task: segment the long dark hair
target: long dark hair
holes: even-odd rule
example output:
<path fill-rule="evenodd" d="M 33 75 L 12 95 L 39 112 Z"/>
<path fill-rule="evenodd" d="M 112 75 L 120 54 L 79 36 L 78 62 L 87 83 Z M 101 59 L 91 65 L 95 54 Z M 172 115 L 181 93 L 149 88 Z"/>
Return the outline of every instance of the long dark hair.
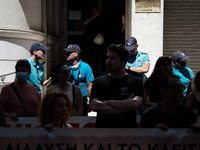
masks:
<path fill-rule="evenodd" d="M 54 66 L 53 67 L 51 71 L 52 82 L 52 86 L 53 85 L 58 83 L 58 77 L 57 79 L 56 73 L 60 73 L 60 70 L 63 65 L 67 65 L 64 63 L 60 63 Z"/>
<path fill-rule="evenodd" d="M 160 66 L 166 62 L 170 65 L 169 66 L 173 65 L 172 64 L 172 61 L 170 57 L 162 56 L 158 58 L 155 65 L 154 69 L 151 75 L 151 76 L 156 77 L 161 77 L 161 73 Z M 172 69 L 170 68 L 170 74 L 172 71 Z"/>

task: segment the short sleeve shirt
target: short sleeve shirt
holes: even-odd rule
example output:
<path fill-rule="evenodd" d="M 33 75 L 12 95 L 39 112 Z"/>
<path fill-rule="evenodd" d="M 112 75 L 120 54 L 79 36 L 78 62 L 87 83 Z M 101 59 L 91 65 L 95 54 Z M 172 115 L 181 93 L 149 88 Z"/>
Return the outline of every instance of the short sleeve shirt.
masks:
<path fill-rule="evenodd" d="M 133 58 L 133 56 L 129 54 L 129 58 L 126 64 L 127 69 L 129 67 L 141 67 L 144 62 L 150 63 L 149 56 L 147 53 L 139 52 L 138 53 L 135 58 L 134 56 Z M 146 77 L 144 73 L 142 73 L 143 82 L 144 81 L 146 80 Z"/>
<path fill-rule="evenodd" d="M 180 78 L 181 81 L 184 86 L 185 86 L 185 90 L 183 92 L 185 95 L 187 93 L 187 89 L 188 89 L 189 82 L 194 76 L 193 71 L 188 67 L 187 66 L 185 67 L 181 70 L 177 69 L 176 66 L 173 66 L 172 69 L 172 73 Z"/>
<path fill-rule="evenodd" d="M 41 94 L 41 88 L 40 90 L 41 81 L 42 81 L 45 79 L 44 74 L 44 68 L 42 64 L 43 63 L 37 62 L 39 63 L 35 63 L 30 57 L 26 60 L 28 60 L 31 66 L 31 74 L 29 75 L 28 82 L 29 83 L 35 86 L 39 94 Z"/>
<path fill-rule="evenodd" d="M 73 84 L 75 84 L 75 80 L 77 81 L 82 93 L 82 96 L 86 96 L 88 95 L 87 82 L 93 82 L 94 80 L 94 78 L 92 70 L 90 66 L 88 66 L 90 65 L 80 60 L 79 65 L 75 68 L 74 68 L 71 66 L 69 66 L 69 68 L 71 71 L 71 75 L 72 75 L 74 79 L 72 83 Z"/>

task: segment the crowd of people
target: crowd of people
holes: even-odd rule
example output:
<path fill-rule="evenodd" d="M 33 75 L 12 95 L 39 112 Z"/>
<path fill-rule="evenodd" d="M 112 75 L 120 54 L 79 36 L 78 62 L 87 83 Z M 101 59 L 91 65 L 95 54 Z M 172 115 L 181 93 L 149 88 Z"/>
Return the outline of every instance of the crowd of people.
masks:
<path fill-rule="evenodd" d="M 40 60 L 43 59 L 46 52 L 49 48 L 40 43 L 34 43 L 30 49 L 31 56 L 27 59 L 18 60 L 15 67 L 16 73 L 14 82 L 3 87 L 0 97 L 0 126 L 6 126 L 4 117 L 8 117 L 13 120 L 18 120 L 19 117 L 38 117 L 39 122 L 39 126 L 44 127 L 50 130 L 54 127 L 63 127 L 72 128 L 68 122 L 70 117 L 75 116 L 87 116 L 90 111 L 97 112 L 95 127 L 98 128 L 160 128 L 166 130 L 169 128 L 196 128 L 200 129 L 200 126 L 197 121 L 200 114 L 200 70 L 195 75 L 190 68 L 185 65 L 190 58 L 181 51 L 175 51 L 171 57 L 160 56 L 157 60 L 151 75 L 148 77 L 144 76 L 149 70 L 150 64 L 149 55 L 138 50 L 138 45 L 136 37 L 128 37 L 125 42 L 125 45 L 119 44 L 111 44 L 107 46 L 106 63 L 107 71 L 96 77 L 94 77 L 92 69 L 88 63 L 81 61 L 80 57 L 81 49 L 77 44 L 71 44 L 62 50 L 66 57 L 66 62 L 55 64 L 51 71 L 51 77 L 45 81 L 44 74 L 44 69 Z M 45 96 L 41 97 L 41 91 L 40 86 L 48 85 Z M 136 116 L 141 114 L 141 122 L 138 127 Z"/>

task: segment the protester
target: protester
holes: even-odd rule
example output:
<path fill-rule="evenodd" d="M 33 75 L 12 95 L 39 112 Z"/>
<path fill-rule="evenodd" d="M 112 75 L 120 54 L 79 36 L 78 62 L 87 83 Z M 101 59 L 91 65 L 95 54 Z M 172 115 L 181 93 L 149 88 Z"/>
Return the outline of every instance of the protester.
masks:
<path fill-rule="evenodd" d="M 27 60 L 21 59 L 23 60 L 18 60 L 15 66 L 16 74 L 16 78 L 14 82 L 3 87 L 1 92 L 0 99 L 0 105 L 4 111 L 5 117 L 9 117 L 13 120 L 18 120 L 18 117 L 30 117 L 37 116 L 38 108 L 40 104 L 41 100 L 41 98 L 37 91 L 35 87 L 27 82 L 27 80 L 31 72 L 31 68 L 29 63 Z"/>
<path fill-rule="evenodd" d="M 170 128 L 190 128 L 192 124 L 193 126 L 197 121 L 193 112 L 189 109 L 185 107 L 180 105 L 180 101 L 182 100 L 184 87 L 178 76 L 173 75 L 169 75 L 162 78 L 161 77 L 160 86 L 160 90 L 162 94 L 162 99 L 160 103 L 153 107 L 149 108 L 146 112 L 142 114 L 140 127 L 145 128 L 160 128 L 164 130 L 168 130 Z"/>
<path fill-rule="evenodd" d="M 46 128 L 50 130 L 52 130 L 53 127 L 65 128 L 69 128 L 72 126 L 68 123 L 71 113 L 71 104 L 70 99 L 67 95 L 62 92 L 47 92 L 45 96 L 42 101 L 41 107 L 39 111 L 38 119 L 41 126 Z"/>
<path fill-rule="evenodd" d="M 72 85 L 70 81 L 69 83 L 70 77 L 70 71 L 67 65 L 63 63 L 60 63 L 53 67 L 51 75 L 52 79 L 52 86 L 50 86 L 47 90 L 47 92 L 62 92 L 69 96 L 72 106 L 72 116 L 81 116 L 82 114 L 83 108 L 83 104 L 82 94 L 79 86 L 75 85 Z"/>
<path fill-rule="evenodd" d="M 5 118 L 4 113 L 1 107 L 0 108 L 0 127 L 5 127 L 6 126 L 6 122 Z"/>
<path fill-rule="evenodd" d="M 106 74 L 96 78 L 93 84 L 92 88 L 90 106 L 92 111 L 97 112 L 95 127 L 98 128 L 132 128 L 137 127 L 136 118 L 136 109 L 142 104 L 143 96 L 143 89 L 142 80 L 125 72 L 125 65 L 128 59 L 128 51 L 126 51 L 123 45 L 119 44 L 110 44 L 107 49 L 107 57 L 106 61 L 107 69 L 108 74 Z"/>
<path fill-rule="evenodd" d="M 193 77 L 191 84 L 192 82 L 191 86 L 192 84 L 192 90 L 189 94 L 186 101 L 186 107 L 190 108 L 191 109 L 192 109 L 195 114 L 196 117 L 199 117 L 200 115 L 200 71 L 199 71 L 195 74 L 194 79 Z"/>
<path fill-rule="evenodd" d="M 41 94 L 41 91 L 40 86 L 46 86 L 51 81 L 51 77 L 47 80 L 45 80 L 44 73 L 44 68 L 42 64 L 42 63 L 38 62 L 43 59 L 44 59 L 44 55 L 45 55 L 47 50 L 49 50 L 49 47 L 45 47 L 43 44 L 39 43 L 35 43 L 31 46 L 30 50 L 31 56 L 27 59 L 29 62 L 31 66 L 31 71 L 28 80 L 29 83 L 35 86 L 39 94 Z"/>
<path fill-rule="evenodd" d="M 80 60 L 79 58 L 81 51 L 80 47 L 76 44 L 71 44 L 66 48 L 64 49 L 69 68 L 71 70 L 71 74 L 72 84 L 74 85 L 78 85 L 80 88 L 82 93 L 83 99 L 83 116 L 87 116 L 88 112 L 88 97 L 90 97 L 91 90 L 92 86 L 92 82 L 94 81 L 94 78 L 92 70 L 90 66 L 86 63 Z"/>
<path fill-rule="evenodd" d="M 140 73 L 142 73 L 143 79 L 143 81 L 145 81 L 147 77 L 146 78 L 145 73 L 147 73 L 149 71 L 150 63 L 149 57 L 147 53 L 139 52 L 138 49 L 137 39 L 134 37 L 128 37 L 126 40 L 126 49 L 129 53 L 129 58 L 126 64 L 126 69 Z"/>
<path fill-rule="evenodd" d="M 185 97 L 186 97 L 188 86 L 191 80 L 194 76 L 193 72 L 190 68 L 186 66 L 186 62 L 191 58 L 187 56 L 181 51 L 177 51 L 175 52 L 174 52 L 172 56 L 172 60 L 174 64 L 174 66 L 172 66 L 172 73 L 180 78 L 180 79 L 182 83 L 185 87 L 183 92 L 184 96 Z M 185 101 L 183 101 L 183 106 L 185 103 Z"/>
<path fill-rule="evenodd" d="M 171 66 L 172 64 L 171 58 L 163 56 L 162 56 L 157 59 L 157 60 L 153 71 L 151 75 L 144 83 L 144 106 L 149 107 L 155 106 L 161 99 L 162 101 L 162 95 L 160 91 L 160 79 L 164 76 L 171 74 L 172 72 Z"/>

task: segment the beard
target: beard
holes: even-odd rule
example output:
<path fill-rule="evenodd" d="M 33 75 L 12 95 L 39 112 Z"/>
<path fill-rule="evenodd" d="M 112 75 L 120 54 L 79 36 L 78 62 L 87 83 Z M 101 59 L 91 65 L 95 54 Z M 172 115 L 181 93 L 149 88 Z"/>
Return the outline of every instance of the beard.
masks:
<path fill-rule="evenodd" d="M 119 72 L 121 70 L 121 66 L 117 67 L 109 66 L 107 64 L 107 73 L 112 73 Z"/>

